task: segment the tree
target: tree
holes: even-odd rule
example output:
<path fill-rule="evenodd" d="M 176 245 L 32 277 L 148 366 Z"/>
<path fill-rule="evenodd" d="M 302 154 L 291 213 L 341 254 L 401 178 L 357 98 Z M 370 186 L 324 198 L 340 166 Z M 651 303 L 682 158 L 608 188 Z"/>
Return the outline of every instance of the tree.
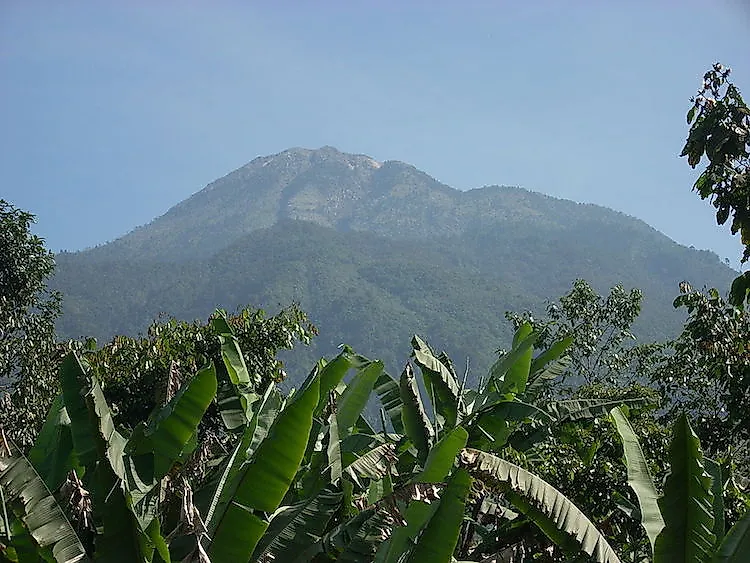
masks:
<path fill-rule="evenodd" d="M 55 264 L 53 254 L 45 248 L 43 239 L 33 234 L 30 229 L 34 216 L 18 209 L 5 200 L 0 200 L 0 393 L 5 404 L 0 409 L 0 422 L 13 440 L 25 446 L 29 445 L 41 424 L 57 391 L 55 374 L 57 351 L 55 335 L 55 322 L 61 311 L 61 295 L 48 289 L 47 282 L 54 272 Z"/>
<path fill-rule="evenodd" d="M 636 288 L 627 291 L 619 284 L 612 288 L 606 298 L 595 291 L 587 281 L 578 278 L 569 293 L 559 298 L 559 303 L 549 302 L 546 309 L 546 318 L 536 318 L 528 311 L 521 313 L 507 312 L 506 316 L 517 328 L 525 322 L 530 322 L 535 331 L 540 335 L 535 345 L 536 349 L 544 349 L 554 342 L 566 338 L 573 339 L 567 353 L 571 360 L 570 370 L 575 383 L 612 383 L 621 379 L 639 351 L 630 344 L 636 339 L 630 329 L 641 311 L 642 292 Z"/>
<path fill-rule="evenodd" d="M 684 286 L 683 292 L 675 301 L 675 306 L 686 308 L 688 315 L 683 331 L 671 345 L 668 353 L 661 356 L 653 365 L 651 380 L 660 390 L 666 401 L 666 419 L 674 419 L 683 411 L 689 412 L 701 423 L 695 428 L 704 448 L 712 456 L 750 439 L 750 411 L 746 408 L 750 397 L 750 314 L 723 299 L 717 290 L 696 291 Z"/>
<path fill-rule="evenodd" d="M 745 264 L 750 258 L 750 109 L 744 101 L 738 88 L 729 80 L 730 69 L 716 62 L 711 69 L 704 74 L 702 85 L 697 96 L 691 99 L 692 105 L 687 115 L 687 122 L 691 125 L 685 145 L 680 156 L 687 157 L 689 165 L 693 168 L 699 165 L 705 155 L 710 162 L 692 187 L 704 199 L 709 199 L 717 210 L 716 217 L 718 225 L 723 225 L 731 218 L 731 231 L 733 235 L 739 233 L 744 250 L 741 260 Z M 737 278 L 733 284 L 729 299 L 733 304 L 741 307 L 750 297 L 750 270 Z"/>
<path fill-rule="evenodd" d="M 715 288 L 705 292 L 694 291 L 688 285 L 681 287 L 681 294 L 675 301 L 675 307 L 686 307 L 689 317 L 682 333 L 673 346 L 674 354 L 660 363 L 653 379 L 670 400 L 670 414 L 675 416 L 680 409 L 687 409 L 700 418 L 701 424 L 697 431 L 704 445 L 712 454 L 747 440 L 750 435 L 750 420 L 746 406 L 750 392 L 750 319 L 745 304 L 750 302 L 750 270 L 734 279 L 726 301 Z M 717 210 L 716 219 L 719 226 L 731 219 L 731 233 L 740 235 L 744 248 L 742 264 L 750 260 L 750 111 L 739 90 L 729 79 L 730 69 L 716 62 L 704 75 L 702 85 L 687 114 L 690 131 L 681 154 L 694 169 L 706 155 L 709 162 L 692 187 L 704 199 L 709 199 Z"/>
<path fill-rule="evenodd" d="M 118 422 L 126 426 L 144 418 L 171 396 L 170 388 L 176 388 L 190 376 L 198 371 L 207 360 L 213 361 L 219 370 L 225 370 L 221 356 L 221 340 L 216 328 L 217 323 L 227 323 L 234 334 L 256 388 L 263 391 L 271 382 L 280 382 L 286 375 L 282 361 L 277 358 L 278 351 L 292 349 L 296 342 L 308 344 L 317 331 L 303 311 L 295 304 L 282 309 L 277 315 L 267 315 L 263 310 L 250 307 L 241 308 L 231 315 L 218 309 L 207 322 L 197 321 L 190 322 L 169 318 L 161 318 L 154 321 L 145 334 L 134 337 L 118 335 L 98 349 L 92 346 L 85 352 L 86 360 L 104 385 L 106 396 L 116 410 Z M 215 419 L 216 409 L 211 409 L 207 419 Z"/>

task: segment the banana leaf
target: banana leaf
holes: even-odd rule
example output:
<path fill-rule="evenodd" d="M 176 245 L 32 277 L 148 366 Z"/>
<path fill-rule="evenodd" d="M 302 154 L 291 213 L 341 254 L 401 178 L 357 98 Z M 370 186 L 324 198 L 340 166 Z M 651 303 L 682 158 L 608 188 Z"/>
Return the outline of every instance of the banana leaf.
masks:
<path fill-rule="evenodd" d="M 336 411 L 339 431 L 342 439 L 347 436 L 359 418 L 368 401 L 376 382 L 383 373 L 383 363 L 379 361 L 374 361 L 359 367 L 357 372 L 348 384 L 337 402 Z"/>
<path fill-rule="evenodd" d="M 230 381 L 222 380 L 218 388 L 217 401 L 221 418 L 226 428 L 231 431 L 236 430 L 246 425 L 252 417 L 251 407 L 260 397 L 252 390 L 261 383 L 259 377 L 254 377 L 249 373 L 237 339 L 229 323 L 225 313 L 217 310 L 216 314 L 211 321 L 212 330 L 218 336 L 221 348 L 221 357 Z"/>
<path fill-rule="evenodd" d="M 342 350 L 334 359 L 329 362 L 320 361 L 319 365 L 320 379 L 320 392 L 319 403 L 316 407 L 315 412 L 315 416 L 319 416 L 324 408 L 328 400 L 329 392 L 336 388 L 350 369 L 361 369 L 370 364 L 370 360 L 361 355 L 355 354 L 349 346 L 344 346 Z"/>
<path fill-rule="evenodd" d="M 252 557 L 255 562 L 263 557 L 269 558 L 276 563 L 285 563 L 297 560 L 299 554 L 313 544 L 321 540 L 334 514 L 340 509 L 343 494 L 333 486 L 329 486 L 318 494 L 292 505 L 282 507 L 274 513 L 270 520 L 268 529 L 259 542 Z"/>
<path fill-rule="evenodd" d="M 544 370 L 550 363 L 559 359 L 567 350 L 573 342 L 573 336 L 568 336 L 554 343 L 546 350 L 533 359 L 530 368 L 530 373 L 535 374 Z"/>
<path fill-rule="evenodd" d="M 446 563 L 450 562 L 458 540 L 464 517 L 466 499 L 470 491 L 472 479 L 464 469 L 458 469 L 451 477 L 441 495 L 438 506 L 426 527 L 420 535 L 417 543 L 406 561 L 412 563 L 419 563 L 427 561 L 438 563 Z"/>
<path fill-rule="evenodd" d="M 211 364 L 201 370 L 192 378 L 185 382 L 175 396 L 150 419 L 145 425 L 141 423 L 134 430 L 128 441 L 126 450 L 129 454 L 138 456 L 147 454 L 154 457 L 154 470 L 152 487 L 168 473 L 197 433 L 199 425 L 208 407 L 215 397 L 217 386 L 215 367 Z"/>
<path fill-rule="evenodd" d="M 150 561 L 154 546 L 144 531 L 151 519 L 141 511 L 133 511 L 133 501 L 125 491 L 124 482 L 134 483 L 131 465 L 126 464 L 124 453 L 126 440 L 115 428 L 112 414 L 97 378 L 86 373 L 77 355 L 72 352 L 63 359 L 59 373 L 62 392 L 70 422 L 71 433 L 75 452 L 81 464 L 86 467 L 85 484 L 90 489 L 94 508 L 94 517 L 100 521 L 103 533 L 95 539 L 96 557 L 115 563 L 122 562 Z"/>
<path fill-rule="evenodd" d="M 38 559 L 43 554 L 47 554 L 60 563 L 71 563 L 89 560 L 82 544 L 62 509 L 30 462 L 10 440 L 0 433 L 0 486 L 3 492 L 4 514 L 16 512 L 20 514 L 25 530 L 7 530 L 13 548 L 13 531 L 27 531 L 37 546 L 27 546 L 33 549 L 38 548 Z M 15 507 L 16 511 L 8 510 Z"/>
<path fill-rule="evenodd" d="M 413 501 L 408 504 L 405 516 L 406 526 L 396 528 L 388 541 L 384 543 L 378 551 L 379 561 L 390 563 L 400 561 L 402 556 L 413 543 L 420 532 L 427 524 L 434 515 L 437 508 L 436 503 L 428 504 L 418 501 Z M 457 427 L 447 434 L 431 449 L 423 470 L 412 482 L 417 483 L 440 483 L 444 482 L 454 466 L 456 457 L 465 445 L 468 438 L 468 433 L 463 427 Z"/>
<path fill-rule="evenodd" d="M 460 455 L 460 465 L 468 470 L 472 477 L 481 479 L 486 485 L 503 492 L 513 505 L 533 522 L 557 545 L 570 556 L 583 551 L 595 561 L 602 563 L 620 563 L 619 559 L 605 537 L 583 513 L 563 494 L 545 481 L 522 468 L 501 458 L 478 450 L 467 448 Z"/>
<path fill-rule="evenodd" d="M 516 400 L 496 402 L 489 407 L 482 408 L 468 426 L 470 433 L 470 445 L 475 448 L 484 450 L 497 451 L 503 448 L 511 435 L 518 427 L 517 423 L 525 420 L 542 419 L 549 423 L 553 421 L 552 417 L 545 411 L 533 405 Z"/>
<path fill-rule="evenodd" d="M 496 381 L 500 395 L 513 394 L 523 394 L 529 376 L 533 352 L 533 346 L 540 334 L 533 332 L 530 323 L 525 323 L 519 327 L 514 336 L 511 351 L 497 362 L 491 369 L 490 374 L 491 379 Z"/>
<path fill-rule="evenodd" d="M 391 423 L 394 432 L 398 434 L 404 434 L 404 429 L 401 415 L 402 405 L 399 383 L 390 374 L 383 372 L 375 384 L 374 389 Z"/>
<path fill-rule="evenodd" d="M 443 416 L 447 424 L 447 428 L 451 428 L 460 422 L 463 417 L 464 413 L 459 411 L 459 384 L 451 370 L 437 358 L 427 344 L 419 337 L 414 335 L 412 339 L 413 354 L 415 363 L 420 367 L 427 392 L 431 397 L 434 392 L 436 403 L 433 407 L 435 412 Z"/>
<path fill-rule="evenodd" d="M 725 511 L 723 495 L 724 489 L 724 485 L 720 463 L 708 458 L 704 458 L 704 466 L 707 472 L 712 477 L 712 511 L 714 518 L 714 525 L 713 532 L 716 539 L 715 547 L 717 550 L 725 535 Z"/>
<path fill-rule="evenodd" d="M 715 556 L 716 563 L 743 563 L 747 561 L 748 554 L 750 554 L 750 510 L 748 510 L 732 527 L 724 538 Z"/>
<path fill-rule="evenodd" d="M 526 388 L 523 393 L 518 395 L 519 398 L 527 402 L 533 402 L 537 399 L 547 383 L 563 376 L 570 367 L 571 361 L 567 355 L 563 357 L 552 361 L 545 365 L 543 369 L 534 370 L 534 362 L 532 361 L 531 373 L 530 373 Z"/>
<path fill-rule="evenodd" d="M 65 406 L 70 422 L 72 439 L 76 455 L 81 465 L 91 467 L 103 458 L 107 458 L 117 476 L 123 478 L 126 472 L 122 456 L 126 441 L 116 430 L 111 411 L 105 400 L 102 390 L 96 378 L 87 374 L 74 351 L 65 356 L 61 365 L 59 374 L 61 388 Z"/>
<path fill-rule="evenodd" d="M 389 474 L 396 474 L 395 467 L 392 467 L 396 453 L 393 444 L 386 443 L 377 446 L 358 457 L 345 467 L 346 471 L 354 478 L 361 477 L 366 477 L 372 479 L 381 479 Z"/>
<path fill-rule="evenodd" d="M 654 560 L 659 561 L 700 563 L 711 561 L 716 540 L 714 533 L 713 498 L 711 487 L 712 479 L 705 469 L 699 440 L 692 429 L 686 415 L 682 414 L 675 423 L 670 448 L 670 473 L 665 482 L 663 495 L 659 500 L 659 506 L 666 525 L 656 540 L 654 551 Z"/>
<path fill-rule="evenodd" d="M 562 400 L 549 403 L 545 408 L 557 421 L 560 424 L 582 420 L 595 418 L 601 416 L 610 414 L 613 408 L 624 405 L 630 408 L 638 408 L 654 405 L 653 401 L 648 398 L 632 398 L 628 399 L 613 400 L 591 399 L 578 399 Z"/>
<path fill-rule="evenodd" d="M 403 405 L 401 414 L 404 429 L 407 436 L 417 450 L 419 459 L 424 461 L 427 457 L 429 449 L 433 442 L 434 432 L 424 409 L 420 393 L 411 366 L 407 363 L 401 376 L 400 385 L 401 400 Z"/>
<path fill-rule="evenodd" d="M 212 563 L 247 561 L 269 525 L 263 513 L 272 513 L 277 509 L 293 480 L 303 458 L 312 426 L 313 413 L 319 402 L 320 380 L 315 372 L 301 390 L 294 395 L 291 401 L 279 414 L 269 429 L 268 434 L 258 446 L 252 457 L 244 463 L 234 479 L 234 492 L 229 502 L 224 504 L 221 510 L 215 511 L 209 524 L 209 532 L 213 531 L 209 552 Z"/>
<path fill-rule="evenodd" d="M 367 561 L 372 561 L 378 547 L 387 539 L 390 526 L 387 512 L 376 507 L 370 507 L 347 519 L 325 535 L 317 542 L 301 553 L 294 563 L 308 563 L 314 560 L 316 555 L 324 553 L 328 556 L 326 560 L 334 560 L 338 563 L 361 563 Z"/>
<path fill-rule="evenodd" d="M 214 474 L 196 493 L 195 500 L 205 518 L 208 527 L 209 533 L 213 533 L 217 517 L 216 512 L 223 513 L 231 502 L 239 482 L 240 474 L 248 459 L 267 436 L 270 428 L 282 407 L 282 400 L 274 385 L 269 385 L 259 403 L 251 420 L 231 454 L 223 464 L 223 470 Z"/>
<path fill-rule="evenodd" d="M 611 410 L 611 415 L 623 445 L 624 454 L 628 477 L 628 483 L 638 497 L 640 519 L 649 539 L 653 551 L 657 537 L 664 528 L 665 524 L 658 503 L 659 496 L 654 485 L 642 448 L 636 434 L 629 421 L 620 407 L 616 407 Z"/>
<path fill-rule="evenodd" d="M 329 427 L 327 435 L 328 440 L 327 451 L 328 462 L 330 471 L 330 483 L 337 484 L 342 477 L 343 471 L 343 464 L 341 452 L 341 443 L 339 433 L 338 419 L 337 415 L 334 411 L 329 418 Z"/>
<path fill-rule="evenodd" d="M 74 469 L 81 473 L 82 469 L 75 454 L 70 426 L 70 419 L 65 408 L 63 396 L 59 394 L 53 403 L 43 426 L 33 446 L 29 452 L 28 458 L 47 486 L 51 490 L 57 490 L 65 480 L 68 473 Z"/>

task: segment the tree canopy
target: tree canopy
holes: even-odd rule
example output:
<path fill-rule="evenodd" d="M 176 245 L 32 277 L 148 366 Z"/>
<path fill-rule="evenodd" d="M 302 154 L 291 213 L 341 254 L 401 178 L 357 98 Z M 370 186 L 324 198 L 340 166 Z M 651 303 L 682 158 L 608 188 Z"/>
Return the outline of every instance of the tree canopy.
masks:
<path fill-rule="evenodd" d="M 44 240 L 31 232 L 31 226 L 35 219 L 34 215 L 18 209 L 7 201 L 0 199 L 0 389 L 4 404 L 0 410 L 0 419 L 16 441 L 27 445 L 38 430 L 57 391 L 55 375 L 57 364 L 55 337 L 55 322 L 61 312 L 61 294 L 48 290 L 48 282 L 54 271 L 55 263 L 53 254 L 45 248 Z"/>

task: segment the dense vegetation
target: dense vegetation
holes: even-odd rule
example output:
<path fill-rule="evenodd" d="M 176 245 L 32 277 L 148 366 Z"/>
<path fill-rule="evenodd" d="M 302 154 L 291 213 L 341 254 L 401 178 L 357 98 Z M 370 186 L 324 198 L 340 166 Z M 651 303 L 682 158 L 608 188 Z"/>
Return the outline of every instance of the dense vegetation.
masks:
<path fill-rule="evenodd" d="M 298 342 L 308 343 L 316 331 L 300 308 L 292 305 L 269 317 L 259 310 L 215 311 L 206 323 L 161 319 L 140 337 L 117 336 L 101 347 L 92 339 L 57 343 L 49 330 L 59 311 L 59 296 L 46 288 L 53 263 L 41 240 L 29 234 L 30 216 L 1 201 L 3 227 L 0 296 L 5 307 L 0 342 L 6 387 L 0 444 L 0 553 L 6 561 L 77 561 L 320 562 L 601 561 L 744 561 L 750 551 L 749 437 L 750 361 L 750 286 L 746 273 L 727 283 L 726 299 L 716 289 L 697 291 L 684 281 L 674 304 L 687 318 L 673 340 L 633 345 L 633 330 L 641 310 L 643 293 L 615 285 L 603 296 L 582 279 L 541 314 L 524 311 L 507 314 L 512 333 L 507 349 L 497 350 L 487 374 L 476 381 L 417 335 L 410 338 L 399 378 L 391 375 L 382 360 L 372 360 L 344 345 L 332 360 L 320 359 L 297 388 L 283 392 L 284 367 L 276 355 Z M 745 198 L 750 112 L 720 64 L 705 76 L 703 91 L 688 115 L 691 131 L 684 153 L 694 167 L 706 152 L 711 163 L 696 187 L 703 197 L 716 197 L 719 224 L 732 214 L 734 232 L 747 233 Z M 204 282 L 223 292 L 218 272 L 233 272 L 235 252 Z M 26 413 L 46 412 L 43 427 L 21 423 Z M 435 273 L 414 283 L 451 284 Z M 299 249 L 299 256 L 316 253 L 314 239 Z M 367 326 L 372 335 L 389 325 Z M 351 302 L 367 304 L 365 293 Z M 362 308 L 351 312 L 365 322 Z"/>

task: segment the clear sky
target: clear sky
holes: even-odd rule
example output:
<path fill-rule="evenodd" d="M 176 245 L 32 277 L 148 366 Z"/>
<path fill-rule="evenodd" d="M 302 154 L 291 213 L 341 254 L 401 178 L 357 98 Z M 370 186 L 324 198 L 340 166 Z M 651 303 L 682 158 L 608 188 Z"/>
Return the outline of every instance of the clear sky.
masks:
<path fill-rule="evenodd" d="M 685 114 L 703 72 L 717 59 L 732 67 L 736 84 L 750 97 L 750 6 L 741 0 L 605 1 L 345 1 L 181 2 L 0 0 L 0 197 L 38 215 L 37 231 L 53 250 L 76 250 L 111 240 L 167 211 L 171 206 L 253 158 L 297 146 L 313 148 L 331 144 L 341 150 L 408 162 L 460 190 L 491 184 L 516 185 L 560 197 L 605 205 L 641 218 L 680 243 L 710 249 L 737 263 L 740 243 L 715 225 L 713 208 L 689 190 L 696 175 L 678 155 L 687 132 Z"/>

